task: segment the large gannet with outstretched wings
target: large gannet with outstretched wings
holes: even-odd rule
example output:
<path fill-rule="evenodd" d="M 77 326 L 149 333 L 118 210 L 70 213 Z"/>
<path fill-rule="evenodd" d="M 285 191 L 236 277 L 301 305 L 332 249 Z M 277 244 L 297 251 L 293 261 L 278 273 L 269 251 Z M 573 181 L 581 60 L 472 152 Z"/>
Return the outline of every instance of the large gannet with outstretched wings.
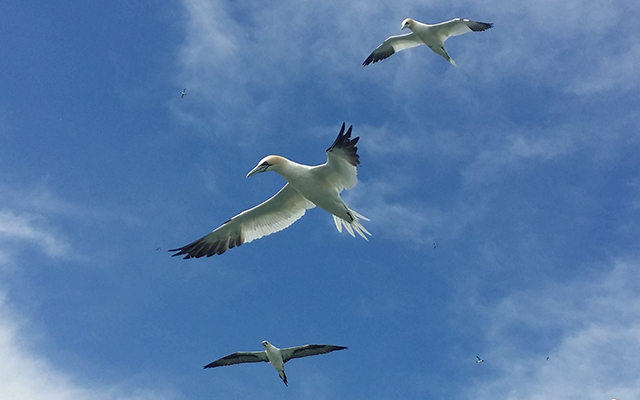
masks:
<path fill-rule="evenodd" d="M 402 22 L 401 29 L 408 28 L 413 32 L 407 34 L 389 37 L 372 52 L 363 63 L 363 67 L 389 57 L 399 51 L 425 44 L 434 52 L 440 55 L 455 66 L 455 62 L 449 55 L 444 47 L 444 43 L 449 37 L 463 34 L 474 31 L 483 31 L 492 27 L 494 23 L 487 23 L 474 21 L 467 19 L 456 18 L 448 21 L 432 25 L 425 24 L 408 18 Z"/>
<path fill-rule="evenodd" d="M 327 150 L 327 163 L 315 166 L 303 165 L 276 155 L 270 155 L 264 158 L 248 173 L 247 177 L 267 171 L 275 171 L 288 181 L 286 185 L 274 196 L 260 204 L 235 216 L 207 235 L 189 244 L 169 251 L 176 252 L 173 256 L 185 255 L 185 259 L 221 254 L 229 249 L 284 229 L 303 216 L 306 210 L 317 206 L 331 213 L 339 233 L 343 227 L 353 236 L 357 233 L 368 241 L 366 235 L 371 235 L 359 220 L 369 220 L 348 207 L 340 196 L 341 190 L 353 188 L 357 182 L 356 166 L 360 164 L 356 145 L 360 137 L 351 138 L 352 126 L 345 132 L 345 124 L 343 123 L 340 133 L 332 145 Z"/>
<path fill-rule="evenodd" d="M 268 362 L 277 370 L 280 377 L 286 386 L 288 386 L 288 381 L 284 369 L 284 364 L 291 359 L 323 354 L 339 350 L 347 349 L 347 347 L 342 346 L 311 344 L 300 346 L 280 349 L 274 346 L 267 341 L 261 343 L 265 347 L 265 351 L 249 352 L 237 352 L 223 357 L 204 366 L 204 368 L 210 368 L 244 363 L 263 362 Z"/>

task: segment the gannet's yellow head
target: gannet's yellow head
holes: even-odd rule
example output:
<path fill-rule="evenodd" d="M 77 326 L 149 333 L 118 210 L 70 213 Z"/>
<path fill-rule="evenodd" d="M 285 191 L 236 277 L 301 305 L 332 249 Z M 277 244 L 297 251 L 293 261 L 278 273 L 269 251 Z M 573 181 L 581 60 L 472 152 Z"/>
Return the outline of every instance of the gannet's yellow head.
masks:
<path fill-rule="evenodd" d="M 413 25 L 415 21 L 414 20 L 410 18 L 405 18 L 407 19 L 404 19 L 401 25 L 401 30 L 405 29 L 406 28 L 412 29 Z"/>
<path fill-rule="evenodd" d="M 264 172 L 270 170 L 277 170 L 279 165 L 283 164 L 285 160 L 283 157 L 275 155 L 270 155 L 265 157 L 259 162 L 257 166 L 252 169 L 247 175 L 248 178 L 256 174 Z"/>

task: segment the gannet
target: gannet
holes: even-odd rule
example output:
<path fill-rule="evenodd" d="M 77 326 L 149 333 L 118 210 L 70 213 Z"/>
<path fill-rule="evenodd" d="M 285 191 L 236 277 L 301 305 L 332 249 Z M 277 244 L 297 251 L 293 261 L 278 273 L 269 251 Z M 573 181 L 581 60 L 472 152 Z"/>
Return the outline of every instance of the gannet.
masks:
<path fill-rule="evenodd" d="M 184 98 L 185 97 L 187 93 L 186 94 L 186 89 L 185 87 L 181 93 L 181 98 Z"/>
<path fill-rule="evenodd" d="M 185 259 L 221 254 L 229 249 L 284 229 L 303 216 L 306 210 L 317 206 L 331 213 L 337 230 L 342 233 L 342 226 L 355 238 L 354 231 L 367 240 L 366 234 L 371 235 L 369 231 L 360 223 L 360 219 L 368 221 L 369 219 L 349 208 L 338 194 L 344 189 L 350 189 L 357 184 L 356 166 L 360 164 L 356 145 L 360 137 L 351 139 L 352 125 L 345 134 L 344 122 L 338 136 L 327 152 L 327 163 L 314 166 L 299 164 L 280 156 L 272 155 L 263 158 L 246 176 L 249 177 L 267 171 L 276 171 L 289 182 L 277 194 L 260 204 L 235 216 L 207 235 L 189 244 L 169 251 L 177 253 L 172 256 L 185 255 Z"/>
<path fill-rule="evenodd" d="M 477 359 L 476 363 L 481 363 L 485 361 L 478 356 L 477 357 L 476 355 Z"/>
<path fill-rule="evenodd" d="M 210 368 L 244 363 L 261 362 L 268 362 L 277 370 L 280 377 L 286 386 L 288 386 L 288 381 L 284 369 L 284 364 L 292 359 L 328 353 L 334 351 L 347 349 L 347 347 L 342 346 L 311 344 L 281 349 L 274 346 L 266 340 L 261 343 L 265 347 L 265 351 L 249 352 L 237 352 L 223 357 L 204 366 L 205 369 Z"/>
<path fill-rule="evenodd" d="M 444 47 L 444 43 L 449 37 L 463 34 L 474 31 L 483 31 L 492 27 L 494 23 L 487 23 L 474 21 L 467 19 L 456 18 L 451 20 L 433 25 L 426 24 L 407 18 L 402 22 L 401 29 L 408 28 L 413 32 L 404 35 L 390 36 L 371 53 L 363 63 L 364 66 L 380 61 L 402 50 L 425 44 L 434 52 L 442 56 L 453 65 L 456 65 L 455 61 L 451 58 Z"/>

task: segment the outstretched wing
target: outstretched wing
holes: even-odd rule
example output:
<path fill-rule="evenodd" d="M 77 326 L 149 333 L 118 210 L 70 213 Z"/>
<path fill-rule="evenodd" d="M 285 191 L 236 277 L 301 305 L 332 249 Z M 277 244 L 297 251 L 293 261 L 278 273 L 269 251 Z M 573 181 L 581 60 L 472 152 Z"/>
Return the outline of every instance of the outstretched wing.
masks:
<path fill-rule="evenodd" d="M 423 44 L 425 44 L 412 32 L 407 34 L 394 36 L 390 36 L 371 53 L 363 63 L 363 67 L 389 57 L 397 52 Z"/>
<path fill-rule="evenodd" d="M 287 183 L 278 193 L 264 202 L 235 216 L 207 235 L 191 243 L 179 248 L 168 250 L 176 253 L 172 256 L 185 255 L 184 259 L 205 257 L 209 257 L 215 254 L 222 254 L 229 249 L 279 231 L 285 229 L 304 215 L 306 210 L 316 206 Z"/>
<path fill-rule="evenodd" d="M 265 362 L 269 362 L 265 351 L 261 351 L 259 352 L 237 352 L 226 356 L 212 362 L 204 366 L 204 368 L 211 368 L 221 366 L 225 366 L 244 363 Z"/>
<path fill-rule="evenodd" d="M 281 353 L 284 364 L 285 363 L 290 360 L 295 358 L 299 358 L 316 355 L 324 354 L 335 351 L 347 349 L 347 347 L 342 346 L 328 345 L 310 344 L 306 345 L 281 349 Z"/>
<path fill-rule="evenodd" d="M 467 19 L 456 18 L 454 19 L 430 26 L 431 30 L 435 31 L 437 35 L 441 38 L 443 42 L 449 37 L 456 36 L 475 31 L 483 31 L 492 27 L 494 23 L 487 23 L 474 21 Z"/>
<path fill-rule="evenodd" d="M 352 126 L 349 127 L 345 134 L 345 124 L 344 122 L 338 136 L 334 142 L 327 150 L 327 163 L 322 166 L 322 170 L 326 175 L 326 179 L 340 191 L 345 188 L 350 189 L 356 185 L 357 181 L 357 167 L 360 163 L 356 145 L 359 140 L 359 136 L 351 140 Z"/>

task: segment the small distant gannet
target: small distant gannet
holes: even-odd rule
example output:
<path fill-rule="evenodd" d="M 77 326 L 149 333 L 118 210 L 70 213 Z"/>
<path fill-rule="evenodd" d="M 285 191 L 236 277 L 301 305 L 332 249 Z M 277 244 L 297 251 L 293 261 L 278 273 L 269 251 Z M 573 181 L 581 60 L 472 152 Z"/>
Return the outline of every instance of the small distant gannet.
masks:
<path fill-rule="evenodd" d="M 494 23 L 487 23 L 474 21 L 467 19 L 456 18 L 448 21 L 433 25 L 426 24 L 407 18 L 402 22 L 401 29 L 408 28 L 413 32 L 404 35 L 390 36 L 371 53 L 363 63 L 363 67 L 389 57 L 399 51 L 425 44 L 434 52 L 442 56 L 453 65 L 456 65 L 455 61 L 451 58 L 444 47 L 444 43 L 449 37 L 463 34 L 474 31 L 483 31 L 492 27 Z"/>
<path fill-rule="evenodd" d="M 360 223 L 360 219 L 368 221 L 369 219 L 349 208 L 338 194 L 344 189 L 350 189 L 357 184 L 356 166 L 360 164 L 356 145 L 360 137 L 351 139 L 352 125 L 345 134 L 344 122 L 339 134 L 327 152 L 327 163 L 315 166 L 299 164 L 277 155 L 271 155 L 264 158 L 248 173 L 247 177 L 267 171 L 276 171 L 289 182 L 277 194 L 260 204 L 235 216 L 207 235 L 189 244 L 169 251 L 177 253 L 172 256 L 185 255 L 184 259 L 195 258 L 222 254 L 229 249 L 279 231 L 285 229 L 304 215 L 306 210 L 317 206 L 333 214 L 335 226 L 340 233 L 343 227 L 355 238 L 355 232 L 368 241 L 366 234 L 371 235 L 369 231 Z"/>
<path fill-rule="evenodd" d="M 478 356 L 477 357 L 476 355 L 477 359 L 476 363 L 481 363 L 485 361 Z"/>
<path fill-rule="evenodd" d="M 237 352 L 223 357 L 204 366 L 204 368 L 210 368 L 244 363 L 263 362 L 268 362 L 277 370 L 280 377 L 286 386 L 288 386 L 288 381 L 284 369 L 284 364 L 291 359 L 323 354 L 339 350 L 347 349 L 347 347 L 341 346 L 311 344 L 300 346 L 280 349 L 274 346 L 267 341 L 261 343 L 265 347 L 265 351 L 249 352 Z"/>
<path fill-rule="evenodd" d="M 181 93 L 181 98 L 183 98 L 187 95 L 186 90 L 186 89 L 185 87 Z"/>

